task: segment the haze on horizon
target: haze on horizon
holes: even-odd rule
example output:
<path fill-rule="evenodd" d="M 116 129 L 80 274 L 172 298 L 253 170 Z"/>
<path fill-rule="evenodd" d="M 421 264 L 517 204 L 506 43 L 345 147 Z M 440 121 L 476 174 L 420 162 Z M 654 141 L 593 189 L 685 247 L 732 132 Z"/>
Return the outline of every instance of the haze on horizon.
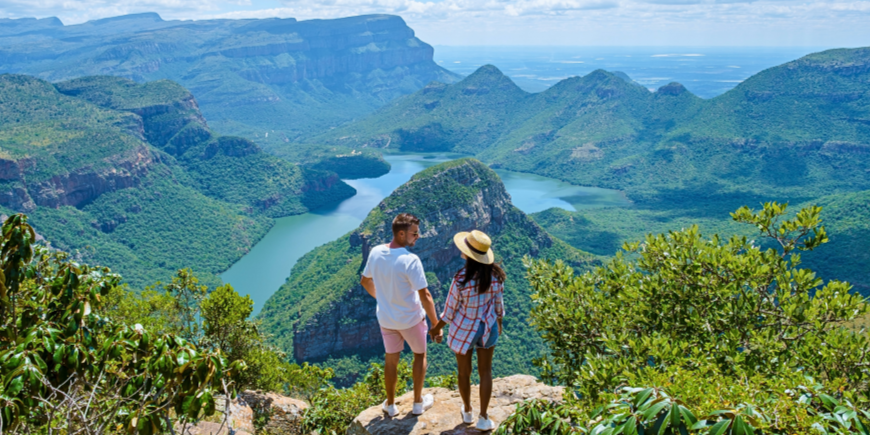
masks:
<path fill-rule="evenodd" d="M 195 20 L 221 18 L 243 18 L 292 17 L 300 20 L 382 13 L 398 15 L 404 18 L 422 40 L 434 45 L 472 46 L 527 45 L 572 46 L 792 46 L 825 48 L 870 46 L 870 0 L 304 0 L 0 0 L 0 18 L 57 17 L 68 25 L 131 13 L 156 12 L 167 20 Z"/>

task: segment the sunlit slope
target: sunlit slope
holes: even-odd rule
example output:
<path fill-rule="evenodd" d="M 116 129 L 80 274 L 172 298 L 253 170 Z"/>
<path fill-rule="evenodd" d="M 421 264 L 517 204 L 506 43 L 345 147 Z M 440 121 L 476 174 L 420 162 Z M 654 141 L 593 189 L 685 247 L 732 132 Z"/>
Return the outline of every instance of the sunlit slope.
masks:
<path fill-rule="evenodd" d="M 361 146 L 412 151 L 438 151 L 451 150 L 474 153 L 487 146 L 507 131 L 511 130 L 516 119 L 524 116 L 524 107 L 533 97 L 519 88 L 493 65 L 485 65 L 471 75 L 452 85 L 434 82 L 414 94 L 392 102 L 364 121 L 354 123 L 319 136 L 314 141 L 340 145 Z"/>

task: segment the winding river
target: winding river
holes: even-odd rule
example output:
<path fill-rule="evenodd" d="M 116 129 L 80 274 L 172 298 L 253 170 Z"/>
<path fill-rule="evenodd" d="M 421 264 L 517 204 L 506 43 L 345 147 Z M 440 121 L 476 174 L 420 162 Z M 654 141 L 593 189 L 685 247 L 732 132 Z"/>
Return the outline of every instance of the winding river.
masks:
<path fill-rule="evenodd" d="M 289 275 L 293 266 L 302 255 L 355 229 L 375 206 L 395 189 L 407 181 L 416 173 L 428 167 L 461 156 L 448 154 L 396 154 L 384 156 L 391 165 L 390 173 L 377 178 L 345 181 L 357 190 L 357 194 L 334 207 L 305 214 L 277 219 L 272 229 L 247 254 L 220 276 L 224 281 L 231 284 L 242 295 L 249 294 L 254 302 L 254 316 L 258 313 L 267 299 L 281 286 Z M 540 176 L 503 170 L 495 170 L 503 180 L 514 205 L 526 213 L 533 213 L 556 207 L 572 211 L 589 208 L 626 205 L 628 201 L 619 191 L 597 188 L 575 186 L 558 180 Z"/>

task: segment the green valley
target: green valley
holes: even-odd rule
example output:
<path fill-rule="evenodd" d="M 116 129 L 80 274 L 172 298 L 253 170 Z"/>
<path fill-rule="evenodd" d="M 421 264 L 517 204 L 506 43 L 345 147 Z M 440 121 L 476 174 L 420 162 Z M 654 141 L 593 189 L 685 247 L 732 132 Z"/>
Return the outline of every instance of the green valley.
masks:
<path fill-rule="evenodd" d="M 5 214 L 27 211 L 37 231 L 59 248 L 91 263 L 106 265 L 122 273 L 135 289 L 170 278 L 179 268 L 191 267 L 209 284 L 219 283 L 217 275 L 248 251 L 271 226 L 270 218 L 301 213 L 352 196 L 356 191 L 341 181 L 336 173 L 308 166 L 299 166 L 265 153 L 251 141 L 242 138 L 215 135 L 209 128 L 189 90 L 167 80 L 139 84 L 126 79 L 105 76 L 87 77 L 54 84 L 24 75 L 1 75 L 0 80 L 0 207 Z"/>

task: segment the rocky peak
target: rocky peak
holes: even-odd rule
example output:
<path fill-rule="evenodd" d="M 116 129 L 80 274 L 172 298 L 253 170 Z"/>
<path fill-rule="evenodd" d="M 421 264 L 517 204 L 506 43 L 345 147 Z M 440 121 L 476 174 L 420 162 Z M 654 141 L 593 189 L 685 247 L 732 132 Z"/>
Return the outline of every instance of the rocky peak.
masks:
<path fill-rule="evenodd" d="M 421 238 L 412 249 L 423 261 L 424 267 L 428 270 L 447 268 L 456 271 L 462 264 L 451 241 L 456 232 L 478 229 L 493 236 L 499 234 L 509 219 L 521 219 L 522 213 L 513 207 L 510 196 L 496 173 L 482 163 L 474 159 L 463 159 L 435 166 L 416 175 L 408 182 L 400 187 L 373 210 L 352 237 L 352 245 L 356 240 L 362 247 L 363 268 L 372 247 L 389 242 L 392 238 L 391 221 L 394 216 L 405 211 L 420 217 Z"/>
<path fill-rule="evenodd" d="M 483 95 L 495 90 L 500 90 L 525 94 L 510 78 L 505 75 L 496 67 L 488 64 L 478 68 L 475 72 L 468 76 L 457 84 L 458 88 L 462 89 L 462 93 L 466 95 Z"/>
<path fill-rule="evenodd" d="M 677 96 L 682 94 L 688 92 L 686 88 L 681 84 L 676 82 L 672 82 L 668 84 L 659 88 L 655 93 L 662 95 L 666 95 Z"/>

